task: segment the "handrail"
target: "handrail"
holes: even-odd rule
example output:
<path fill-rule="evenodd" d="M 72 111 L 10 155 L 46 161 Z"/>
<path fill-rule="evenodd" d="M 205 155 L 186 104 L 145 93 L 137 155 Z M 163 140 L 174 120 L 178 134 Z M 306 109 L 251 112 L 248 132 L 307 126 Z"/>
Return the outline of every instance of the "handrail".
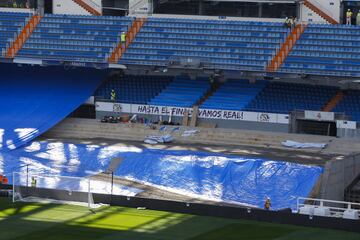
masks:
<path fill-rule="evenodd" d="M 297 200 L 297 213 L 302 214 L 311 215 L 309 216 L 316 215 L 327 217 L 346 218 L 350 218 L 344 214 L 349 213 L 357 214 L 357 217 L 349 217 L 352 219 L 358 219 L 359 209 L 352 208 L 355 206 L 360 208 L 360 203 L 331 200 L 311 198 L 299 197 Z M 316 209 L 322 210 L 322 213 L 316 213 Z M 300 203 L 301 200 L 305 203 Z M 310 210 L 305 210 L 306 209 Z"/>
<path fill-rule="evenodd" d="M 144 0 L 139 0 L 137 3 L 130 5 L 130 1 L 129 4 L 129 14 L 131 9 L 131 14 L 134 14 L 136 10 L 137 10 L 140 5 L 140 4 L 144 4 Z"/>
<path fill-rule="evenodd" d="M 310 2 L 311 3 L 326 14 L 330 17 L 333 17 L 331 18 L 335 19 L 333 13 L 324 8 L 321 3 L 320 3 L 316 0 L 309 0 Z"/>
<path fill-rule="evenodd" d="M 99 11 L 101 11 L 101 9 L 102 7 L 98 4 L 92 0 L 87 0 L 86 3 L 91 7 Z"/>

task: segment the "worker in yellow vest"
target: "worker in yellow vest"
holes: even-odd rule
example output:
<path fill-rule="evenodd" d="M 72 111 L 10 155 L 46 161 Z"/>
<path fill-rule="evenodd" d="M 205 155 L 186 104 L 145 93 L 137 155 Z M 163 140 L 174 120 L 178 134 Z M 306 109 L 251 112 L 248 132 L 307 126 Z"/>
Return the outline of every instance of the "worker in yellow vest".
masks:
<path fill-rule="evenodd" d="M 271 201 L 269 197 L 267 197 L 264 205 L 264 209 L 266 210 L 270 210 L 271 205 Z"/>
<path fill-rule="evenodd" d="M 360 9 L 356 17 L 356 25 L 359 26 L 360 26 Z"/>
<path fill-rule="evenodd" d="M 31 180 L 31 187 L 36 188 L 37 184 L 37 179 L 34 177 L 32 177 Z"/>
<path fill-rule="evenodd" d="M 121 34 L 121 41 L 122 47 L 125 47 L 126 45 L 126 34 L 127 33 L 123 32 Z"/>
<path fill-rule="evenodd" d="M 349 8 L 346 13 L 346 25 L 351 25 L 351 21 L 353 13 Z"/>
<path fill-rule="evenodd" d="M 110 96 L 112 101 L 115 101 L 116 99 L 116 95 L 115 90 L 111 90 L 111 96 Z"/>

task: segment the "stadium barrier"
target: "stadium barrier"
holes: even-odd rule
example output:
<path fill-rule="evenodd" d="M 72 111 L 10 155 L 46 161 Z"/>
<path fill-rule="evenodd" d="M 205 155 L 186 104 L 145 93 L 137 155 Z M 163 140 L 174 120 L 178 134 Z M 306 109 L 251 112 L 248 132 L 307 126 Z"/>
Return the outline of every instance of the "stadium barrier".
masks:
<path fill-rule="evenodd" d="M 258 221 L 281 224 L 288 224 L 300 226 L 342 230 L 354 232 L 360 232 L 359 224 L 359 220 L 354 220 L 328 217 L 298 214 L 292 213 L 290 209 L 286 209 L 278 211 L 270 211 L 261 209 L 204 204 L 200 203 L 179 202 L 175 201 L 164 200 L 135 197 L 122 196 L 106 194 L 99 194 L 93 193 L 93 200 L 95 204 L 99 203 L 106 204 L 113 206 L 120 206 L 134 208 L 140 207 L 152 210 L 166 211 L 180 213 L 207 216 Z M 42 188 L 22 187 L 22 192 L 25 196 L 27 192 L 32 196 L 36 196 L 40 198 L 47 198 L 56 199 L 64 201 L 73 201 L 77 199 L 83 199 L 87 193 L 83 192 L 73 192 L 70 196 L 67 190 L 48 189 Z"/>
<path fill-rule="evenodd" d="M 352 202 L 338 201 L 322 199 L 308 198 L 299 197 L 297 201 L 297 212 L 301 214 L 316 216 L 321 216 L 341 218 L 351 219 L 358 220 L 359 218 L 359 212 L 360 204 L 358 203 Z"/>

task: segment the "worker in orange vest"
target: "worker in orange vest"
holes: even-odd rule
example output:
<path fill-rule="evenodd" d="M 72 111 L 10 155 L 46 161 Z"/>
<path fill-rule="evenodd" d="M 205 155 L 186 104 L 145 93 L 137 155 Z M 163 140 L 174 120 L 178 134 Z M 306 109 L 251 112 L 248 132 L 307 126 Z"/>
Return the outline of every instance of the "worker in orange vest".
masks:
<path fill-rule="evenodd" d="M 4 183 L 3 182 L 3 175 L 0 175 L 0 184 Z"/>
<path fill-rule="evenodd" d="M 6 185 L 9 183 L 8 180 L 9 179 L 5 176 L 3 176 L 2 183 Z"/>

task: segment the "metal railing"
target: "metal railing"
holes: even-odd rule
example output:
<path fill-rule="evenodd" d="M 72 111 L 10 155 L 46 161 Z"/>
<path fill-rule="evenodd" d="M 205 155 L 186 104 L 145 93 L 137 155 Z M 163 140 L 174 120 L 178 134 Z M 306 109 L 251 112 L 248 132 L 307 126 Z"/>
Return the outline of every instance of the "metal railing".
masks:
<path fill-rule="evenodd" d="M 297 200 L 297 213 L 302 214 L 313 216 L 335 217 L 338 218 L 349 218 L 349 213 L 354 217 L 350 219 L 359 219 L 359 212 L 358 208 L 360 208 L 360 203 L 348 202 L 322 199 L 308 198 L 299 197 Z M 357 209 L 355 207 L 356 205 Z"/>
<path fill-rule="evenodd" d="M 92 0 L 85 0 L 84 2 L 94 9 L 100 12 L 101 12 L 102 8 L 102 6 L 101 6 Z"/>

